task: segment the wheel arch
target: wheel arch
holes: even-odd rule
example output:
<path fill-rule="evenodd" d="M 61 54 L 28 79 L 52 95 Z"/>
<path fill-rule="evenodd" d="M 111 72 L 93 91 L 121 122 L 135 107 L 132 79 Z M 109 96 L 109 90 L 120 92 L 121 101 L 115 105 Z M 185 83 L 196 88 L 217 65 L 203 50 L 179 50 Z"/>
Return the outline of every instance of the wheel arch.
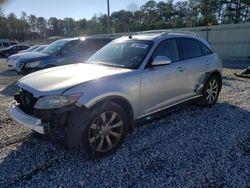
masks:
<path fill-rule="evenodd" d="M 204 86 L 208 79 L 209 81 L 209 78 L 212 78 L 210 77 L 215 76 L 219 78 L 219 83 L 220 81 L 219 85 L 220 83 L 220 88 L 219 88 L 221 92 L 222 84 L 222 76 L 220 72 L 221 71 L 216 70 L 206 73 L 206 75 L 204 81 Z"/>
<path fill-rule="evenodd" d="M 134 119 L 134 111 L 132 106 L 130 102 L 125 98 L 121 96 L 115 95 L 111 95 L 113 96 L 109 96 L 99 99 L 95 104 L 90 107 L 90 108 L 94 108 L 99 105 L 101 105 L 108 101 L 108 102 L 112 102 L 117 104 L 123 108 L 128 116 L 129 118 L 130 125 L 129 126 L 129 131 L 131 132 L 133 131 Z"/>

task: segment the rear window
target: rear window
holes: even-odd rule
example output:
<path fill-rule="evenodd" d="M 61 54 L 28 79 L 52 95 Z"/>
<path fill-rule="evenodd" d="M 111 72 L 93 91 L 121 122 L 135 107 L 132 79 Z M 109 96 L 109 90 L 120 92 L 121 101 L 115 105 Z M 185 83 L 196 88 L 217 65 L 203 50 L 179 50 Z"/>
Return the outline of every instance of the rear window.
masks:
<path fill-rule="evenodd" d="M 200 46 L 198 41 L 197 40 L 185 38 L 180 40 L 181 42 L 182 51 L 183 55 L 183 59 L 187 59 L 199 57 L 203 55 L 202 53 L 201 46 Z"/>

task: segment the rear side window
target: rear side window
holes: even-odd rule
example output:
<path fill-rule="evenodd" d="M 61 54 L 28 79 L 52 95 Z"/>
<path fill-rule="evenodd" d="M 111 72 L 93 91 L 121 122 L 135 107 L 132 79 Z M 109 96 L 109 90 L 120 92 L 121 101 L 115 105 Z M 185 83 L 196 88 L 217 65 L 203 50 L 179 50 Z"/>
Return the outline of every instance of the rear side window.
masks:
<path fill-rule="evenodd" d="M 200 41 L 200 47 L 201 45 L 202 52 L 204 56 L 209 55 L 213 53 L 209 48 L 202 43 Z"/>
<path fill-rule="evenodd" d="M 189 39 L 185 38 L 186 39 L 180 39 L 182 50 L 183 59 L 187 59 L 199 57 L 203 55 L 202 52 L 201 47 L 198 41 L 193 39 Z"/>
<path fill-rule="evenodd" d="M 173 39 L 168 39 L 170 40 L 166 40 L 159 44 L 159 45 L 156 49 L 153 55 L 153 59 L 157 56 L 165 56 L 171 59 L 172 62 L 178 61 L 179 59 L 179 54 L 177 41 Z"/>

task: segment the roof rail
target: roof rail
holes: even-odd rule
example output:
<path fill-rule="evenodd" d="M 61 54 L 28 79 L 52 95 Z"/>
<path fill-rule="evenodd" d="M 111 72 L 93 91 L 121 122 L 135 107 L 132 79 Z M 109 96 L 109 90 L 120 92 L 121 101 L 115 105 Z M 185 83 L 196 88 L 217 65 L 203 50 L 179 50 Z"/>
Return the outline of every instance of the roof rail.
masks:
<path fill-rule="evenodd" d="M 194 32 L 185 30 L 180 30 L 176 29 L 178 30 L 173 30 L 165 34 L 173 34 L 171 33 L 176 34 L 183 34 L 196 36 L 200 36 L 200 35 Z"/>
<path fill-rule="evenodd" d="M 163 35 L 172 34 L 183 34 L 196 36 L 200 36 L 200 35 L 194 32 L 184 30 L 174 29 L 170 29 L 164 30 L 164 29 L 162 30 L 155 30 L 145 31 L 137 32 L 137 34 L 159 34 Z"/>

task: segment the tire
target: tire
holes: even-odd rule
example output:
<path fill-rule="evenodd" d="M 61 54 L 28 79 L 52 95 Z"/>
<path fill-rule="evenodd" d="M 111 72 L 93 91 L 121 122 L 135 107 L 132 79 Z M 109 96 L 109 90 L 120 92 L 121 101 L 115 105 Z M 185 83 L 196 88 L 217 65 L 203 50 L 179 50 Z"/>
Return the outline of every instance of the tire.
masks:
<path fill-rule="evenodd" d="M 78 126 L 80 132 L 83 127 L 85 128 L 82 131 L 81 137 L 78 144 L 80 150 L 82 150 L 91 158 L 97 157 L 97 158 L 106 156 L 111 154 L 115 152 L 122 144 L 128 132 L 129 120 L 128 116 L 121 106 L 115 103 L 109 102 L 111 103 L 104 103 L 92 109 L 88 115 L 88 120 L 82 117 L 86 117 L 86 113 L 75 113 L 71 119 L 68 132 L 70 133 L 66 139 L 67 145 L 72 145 L 72 139 L 75 139 L 75 136 L 70 129 L 75 129 L 75 133 Z"/>
<path fill-rule="evenodd" d="M 213 76 L 209 77 L 205 84 L 203 91 L 203 93 L 201 98 L 198 102 L 198 105 L 202 107 L 211 107 L 217 102 L 218 98 L 221 88 L 221 84 L 220 79 L 215 75 L 211 75 Z"/>

